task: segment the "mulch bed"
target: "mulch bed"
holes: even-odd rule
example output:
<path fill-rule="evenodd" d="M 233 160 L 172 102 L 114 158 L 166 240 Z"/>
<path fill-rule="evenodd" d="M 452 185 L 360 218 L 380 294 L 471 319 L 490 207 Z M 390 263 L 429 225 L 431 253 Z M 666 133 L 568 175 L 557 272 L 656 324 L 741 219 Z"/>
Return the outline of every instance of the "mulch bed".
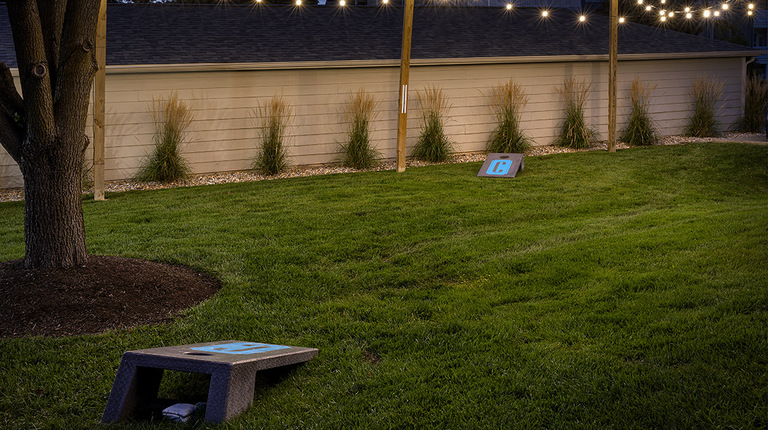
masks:
<path fill-rule="evenodd" d="M 205 274 L 186 267 L 111 256 L 90 256 L 85 266 L 68 269 L 40 270 L 25 270 L 21 260 L 0 263 L 0 337 L 18 337 L 26 335 L 60 336 L 99 333 L 110 329 L 167 322 L 173 319 L 174 314 L 191 307 L 212 296 L 221 288 L 219 281 Z"/>

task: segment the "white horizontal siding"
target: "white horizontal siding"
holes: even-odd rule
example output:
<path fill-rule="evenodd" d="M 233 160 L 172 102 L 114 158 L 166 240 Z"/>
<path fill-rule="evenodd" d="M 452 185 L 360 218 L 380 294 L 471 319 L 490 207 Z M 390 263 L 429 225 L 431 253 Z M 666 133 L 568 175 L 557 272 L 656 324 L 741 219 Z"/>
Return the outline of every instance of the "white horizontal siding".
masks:
<path fill-rule="evenodd" d="M 395 158 L 399 70 L 395 66 L 361 68 L 233 71 L 121 74 L 107 74 L 106 147 L 106 180 L 131 178 L 151 151 L 154 128 L 149 111 L 154 99 L 165 98 L 173 91 L 192 108 L 195 119 L 189 130 L 189 142 L 182 150 L 194 172 L 202 173 L 248 169 L 257 152 L 258 138 L 253 112 L 257 104 L 279 94 L 293 107 L 294 117 L 288 129 L 287 146 L 290 164 L 299 165 L 335 162 L 338 158 L 339 143 L 344 141 L 347 125 L 343 111 L 346 101 L 361 87 L 378 100 L 378 115 L 372 123 L 371 141 L 384 158 Z M 412 148 L 418 138 L 421 118 L 415 91 L 434 84 L 444 89 L 451 106 L 446 116 L 446 129 L 458 152 L 481 151 L 495 126 L 493 114 L 488 107 L 491 88 L 512 78 L 524 87 L 529 100 L 522 117 L 522 127 L 537 145 L 548 145 L 555 138 L 562 115 L 562 101 L 556 90 L 568 75 L 592 84 L 592 92 L 585 108 L 586 118 L 603 139 L 607 139 L 608 71 L 606 62 L 555 62 L 548 63 L 418 66 L 411 69 L 407 147 Z M 662 135 L 680 134 L 686 124 L 690 109 L 690 85 L 696 77 L 713 77 L 725 83 L 719 118 L 724 127 L 730 127 L 740 116 L 742 95 L 742 58 L 720 58 L 716 59 L 694 59 L 623 61 L 619 63 L 618 82 L 619 95 L 618 130 L 623 127 L 629 112 L 628 92 L 633 78 L 638 75 L 646 84 L 658 84 L 649 107 Z M 21 186 L 20 173 L 11 158 L 2 151 L 0 155 L 0 188 Z"/>

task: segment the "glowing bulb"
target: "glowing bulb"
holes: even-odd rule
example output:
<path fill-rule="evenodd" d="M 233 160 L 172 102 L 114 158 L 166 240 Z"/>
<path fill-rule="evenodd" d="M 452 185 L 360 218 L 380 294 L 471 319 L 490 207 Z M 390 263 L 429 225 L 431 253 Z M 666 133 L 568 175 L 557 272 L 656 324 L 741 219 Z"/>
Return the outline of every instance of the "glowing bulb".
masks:
<path fill-rule="evenodd" d="M 624 17 L 620 17 L 619 19 L 619 23 L 623 23 L 625 22 L 625 18 Z"/>
<path fill-rule="evenodd" d="M 666 16 L 663 16 L 660 18 L 661 22 L 665 22 L 667 20 Z"/>
<path fill-rule="evenodd" d="M 748 5 L 748 9 L 751 10 L 755 9 L 754 8 L 754 4 L 753 3 L 749 3 Z"/>
<path fill-rule="evenodd" d="M 585 15 L 581 15 L 580 17 L 579 15 L 579 21 L 581 22 L 585 22 L 586 18 L 586 16 Z"/>
<path fill-rule="evenodd" d="M 645 10 L 647 11 L 651 11 L 652 9 L 653 8 L 649 5 L 650 6 L 646 6 Z"/>
<path fill-rule="evenodd" d="M 729 6 L 727 3 L 723 3 L 721 7 L 724 10 L 728 10 Z"/>
<path fill-rule="evenodd" d="M 346 0 L 340 0 L 339 3 L 339 5 L 343 7 L 344 6 L 346 6 Z"/>
<path fill-rule="evenodd" d="M 751 10 L 750 10 L 747 12 L 748 16 L 752 16 L 753 15 L 753 11 Z"/>
<path fill-rule="evenodd" d="M 513 9 L 512 8 L 512 4 L 511 3 L 507 3 L 506 5 L 506 9 L 509 10 Z"/>
<path fill-rule="evenodd" d="M 711 11 L 709 10 L 705 10 L 703 14 L 703 15 L 705 18 L 709 18 L 711 14 Z"/>
<path fill-rule="evenodd" d="M 684 11 L 687 13 L 691 11 L 691 8 L 689 7 L 685 7 Z"/>
<path fill-rule="evenodd" d="M 645 0 L 637 0 L 637 4 L 639 5 L 643 4 L 643 1 Z"/>
<path fill-rule="evenodd" d="M 386 5 L 387 4 L 389 3 L 389 0 L 382 0 L 382 3 Z"/>
<path fill-rule="evenodd" d="M 263 1 L 261 0 L 256 0 L 256 3 L 260 3 Z"/>
<path fill-rule="evenodd" d="M 549 12 L 545 10 L 544 11 L 543 10 L 541 14 L 542 16 L 543 17 L 548 17 L 549 13 Z"/>
<path fill-rule="evenodd" d="M 718 11 L 716 11 L 712 14 L 716 17 L 719 17 L 720 16 L 720 12 Z"/>
<path fill-rule="evenodd" d="M 687 12 L 685 16 L 687 19 L 691 19 L 692 18 L 692 14 L 689 12 L 688 13 Z"/>
<path fill-rule="evenodd" d="M 295 0 L 295 5 L 297 6 L 301 6 L 302 4 L 302 0 Z"/>
<path fill-rule="evenodd" d="M 674 16 L 674 12 L 669 12 L 668 16 L 669 18 L 673 18 Z"/>
<path fill-rule="evenodd" d="M 666 15 L 666 11 L 664 10 L 660 10 L 659 15 L 662 16 Z"/>
<path fill-rule="evenodd" d="M 661 5 L 662 4 L 666 4 L 666 0 L 660 0 Z"/>

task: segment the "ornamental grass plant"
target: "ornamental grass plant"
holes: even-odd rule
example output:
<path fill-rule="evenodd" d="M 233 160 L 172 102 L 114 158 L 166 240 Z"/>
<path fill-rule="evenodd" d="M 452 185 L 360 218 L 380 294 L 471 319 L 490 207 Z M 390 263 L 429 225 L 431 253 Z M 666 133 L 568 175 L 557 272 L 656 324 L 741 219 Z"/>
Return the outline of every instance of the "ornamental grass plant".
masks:
<path fill-rule="evenodd" d="M 253 112 L 260 136 L 261 146 L 258 154 L 253 164 L 253 169 L 265 175 L 276 175 L 285 170 L 287 154 L 284 142 L 287 128 L 293 116 L 292 107 L 280 96 L 275 96 L 263 103 L 259 102 Z"/>
<path fill-rule="evenodd" d="M 743 132 L 754 132 L 752 133 L 762 132 L 766 126 L 766 110 L 768 110 L 768 81 L 756 75 L 752 75 L 746 82 L 744 115 L 739 122 L 739 130 Z"/>
<path fill-rule="evenodd" d="M 587 84 L 572 77 L 565 78 L 562 88 L 556 88 L 557 93 L 562 96 L 564 103 L 565 118 L 559 127 L 560 131 L 554 142 L 555 145 L 577 149 L 588 148 L 596 137 L 596 133 L 586 122 L 584 115 L 584 106 L 591 92 L 591 83 Z"/>
<path fill-rule="evenodd" d="M 492 87 L 491 94 L 491 108 L 496 117 L 497 126 L 487 144 L 487 151 L 493 153 L 521 153 L 531 147 L 531 141 L 524 133 L 520 124 L 520 118 L 523 110 L 528 102 L 528 98 L 520 84 L 511 79 L 507 83 Z"/>
<path fill-rule="evenodd" d="M 655 144 L 660 139 L 654 123 L 650 115 L 648 107 L 651 94 L 657 89 L 657 84 L 644 84 L 639 77 L 635 77 L 630 88 L 629 97 L 631 108 L 629 120 L 619 139 L 627 144 L 636 146 L 649 145 Z"/>
<path fill-rule="evenodd" d="M 716 137 L 720 135 L 720 125 L 716 118 L 718 109 L 717 106 L 723 93 L 724 83 L 713 78 L 700 78 L 695 79 L 690 89 L 690 93 L 692 106 L 692 113 L 689 119 L 689 123 L 684 132 L 685 135 L 695 137 Z"/>
<path fill-rule="evenodd" d="M 181 146 L 187 142 L 187 130 L 193 119 L 193 114 L 188 104 L 178 98 L 175 92 L 166 99 L 161 98 L 153 101 L 149 108 L 157 131 L 153 137 L 154 149 L 153 153 L 141 168 L 136 177 L 137 181 L 152 182 L 171 182 L 188 177 L 190 170 L 186 161 L 180 151 Z"/>
<path fill-rule="evenodd" d="M 448 101 L 444 91 L 440 87 L 434 86 L 429 86 L 422 91 L 417 91 L 417 97 L 421 108 L 422 116 L 422 129 L 421 134 L 417 143 L 414 147 L 412 155 L 415 159 L 432 162 L 441 162 L 447 160 L 452 148 L 452 144 L 445 134 L 444 125 L 444 117 L 449 107 Z"/>
<path fill-rule="evenodd" d="M 342 152 L 342 165 L 346 167 L 352 167 L 358 169 L 367 169 L 374 166 L 379 155 L 378 151 L 373 148 L 370 141 L 370 123 L 375 119 L 377 102 L 372 94 L 366 93 L 362 87 L 355 93 L 351 94 L 350 98 L 345 107 L 344 113 L 349 125 L 347 141 L 341 144 Z"/>

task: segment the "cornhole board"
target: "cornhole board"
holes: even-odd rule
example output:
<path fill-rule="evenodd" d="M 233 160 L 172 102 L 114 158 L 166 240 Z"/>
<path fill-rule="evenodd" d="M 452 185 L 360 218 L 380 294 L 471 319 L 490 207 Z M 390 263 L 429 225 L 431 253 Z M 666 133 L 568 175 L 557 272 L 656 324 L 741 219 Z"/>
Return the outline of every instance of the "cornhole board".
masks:
<path fill-rule="evenodd" d="M 524 169 L 524 161 L 523 154 L 519 153 L 489 153 L 477 176 L 479 177 L 514 178 L 518 173 Z"/>
<path fill-rule="evenodd" d="M 254 397 L 256 371 L 297 364 L 308 361 L 318 354 L 318 349 L 231 340 L 129 351 L 124 353 L 101 421 L 105 423 L 116 422 L 127 418 L 140 406 L 149 404 L 156 400 L 164 370 L 209 374 L 210 382 L 205 417 L 206 421 L 217 423 L 236 417 L 251 405 Z"/>

